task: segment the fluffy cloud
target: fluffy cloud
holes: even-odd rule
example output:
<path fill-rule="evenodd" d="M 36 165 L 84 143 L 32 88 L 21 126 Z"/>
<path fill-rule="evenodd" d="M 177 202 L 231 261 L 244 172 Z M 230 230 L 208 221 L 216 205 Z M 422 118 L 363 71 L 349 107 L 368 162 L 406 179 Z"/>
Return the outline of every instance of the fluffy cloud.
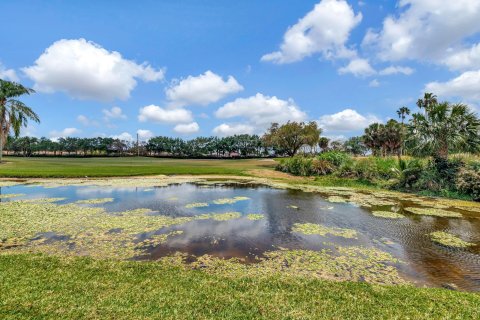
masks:
<path fill-rule="evenodd" d="M 318 125 L 328 132 L 341 132 L 361 130 L 368 126 L 370 124 L 376 122 L 381 122 L 378 118 L 372 115 L 365 116 L 360 114 L 355 110 L 351 109 L 346 109 L 337 113 L 329 115 L 325 115 L 319 118 Z"/>
<path fill-rule="evenodd" d="M 181 134 L 191 134 L 195 133 L 199 131 L 199 126 L 197 122 L 190 122 L 192 123 L 184 124 L 179 124 L 174 127 L 174 131 Z"/>
<path fill-rule="evenodd" d="M 97 44 L 83 39 L 75 39 L 71 40 L 63 39 L 54 43 L 36 60 L 34 65 L 23 69 L 26 75 L 35 82 L 34 89 L 43 92 L 51 93 L 59 91 L 64 92 L 75 98 L 108 101 L 119 99 L 125 100 L 129 97 L 131 92 L 135 87 L 138 79 L 148 82 L 161 80 L 164 76 L 164 70 L 156 70 L 146 63 L 138 64 L 133 61 L 124 59 L 117 51 L 108 51 Z"/>
<path fill-rule="evenodd" d="M 325 57 L 329 58 L 338 56 L 347 57 L 356 54 L 345 47 L 348 40 L 351 30 L 357 26 L 362 19 L 361 13 L 355 14 L 351 6 L 345 0 L 322 0 L 307 15 L 302 18 L 294 25 L 288 28 L 285 34 L 279 51 L 274 52 L 264 55 L 261 60 L 268 61 L 281 64 L 294 62 L 317 53 L 321 53 Z"/>
<path fill-rule="evenodd" d="M 394 66 L 390 66 L 380 71 L 379 74 L 384 76 L 389 75 L 400 74 L 409 75 L 413 74 L 414 71 L 415 70 L 409 67 Z"/>
<path fill-rule="evenodd" d="M 128 132 L 124 132 L 118 135 L 114 135 L 110 137 L 112 138 L 117 139 L 124 141 L 132 141 L 134 140 L 133 136 L 129 133 Z"/>
<path fill-rule="evenodd" d="M 248 98 L 239 98 L 224 105 L 215 112 L 216 117 L 223 119 L 234 118 L 244 118 L 249 126 L 255 127 L 255 131 L 260 131 L 264 130 L 273 122 L 284 123 L 290 120 L 293 121 L 302 121 L 306 119 L 306 115 L 291 99 L 287 100 L 281 100 L 274 96 L 272 97 L 262 95 L 264 94 L 257 93 L 256 95 Z M 235 128 L 239 128 L 237 125 Z"/>
<path fill-rule="evenodd" d="M 467 70 L 471 68 L 476 69 L 480 69 L 480 44 L 476 44 L 471 47 L 472 48 L 461 50 L 452 54 L 443 60 L 442 63 L 452 70 Z"/>
<path fill-rule="evenodd" d="M 139 112 L 138 119 L 141 122 L 145 122 L 170 123 L 189 123 L 193 121 L 192 115 L 190 111 L 182 108 L 172 109 L 167 109 L 154 105 L 149 105 L 141 108 Z"/>
<path fill-rule="evenodd" d="M 455 52 L 452 48 L 460 47 L 464 39 L 480 31 L 480 1 L 464 0 L 449 1 L 443 0 L 399 0 L 399 6 L 402 11 L 398 16 L 388 16 L 383 23 L 381 32 L 369 31 L 362 42 L 366 45 L 373 45 L 379 49 L 379 57 L 385 60 L 396 60 L 407 59 L 430 60 L 438 61 Z"/>
<path fill-rule="evenodd" d="M 180 81 L 176 81 L 173 85 L 166 89 L 166 95 L 172 106 L 181 107 L 189 105 L 200 105 L 204 106 L 214 102 L 216 102 L 228 95 L 241 91 L 243 88 L 233 76 L 229 76 L 227 80 L 223 80 L 222 77 L 210 71 L 206 71 L 205 73 L 198 76 L 188 76 L 187 78 Z"/>
<path fill-rule="evenodd" d="M 54 130 L 50 132 L 50 138 L 51 136 L 52 140 L 55 140 L 62 137 L 68 137 L 76 135 L 82 132 L 78 129 L 73 127 L 68 127 L 70 128 L 66 128 L 60 131 Z"/>
<path fill-rule="evenodd" d="M 148 140 L 154 136 L 153 132 L 149 130 L 142 129 L 136 130 L 140 140 L 144 140 L 142 141 Z"/>
<path fill-rule="evenodd" d="M 213 129 L 213 133 L 216 135 L 221 136 L 229 136 L 239 134 L 252 134 L 256 131 L 254 127 L 250 125 L 244 124 L 231 124 L 223 123 Z"/>
<path fill-rule="evenodd" d="M 459 76 L 449 81 L 445 82 L 432 82 L 427 84 L 424 90 L 426 92 L 433 92 L 439 96 L 448 97 L 459 97 L 467 101 L 480 102 L 480 70 L 475 71 L 469 71 L 465 72 Z"/>
<path fill-rule="evenodd" d="M 376 79 L 373 80 L 369 82 L 369 87 L 371 87 L 375 88 L 380 86 L 380 82 Z"/>
<path fill-rule="evenodd" d="M 17 82 L 19 82 L 19 79 L 14 69 L 7 69 L 1 62 L 0 64 L 0 79 Z"/>
<path fill-rule="evenodd" d="M 84 115 L 81 115 L 77 116 L 77 121 L 83 125 L 84 126 L 97 126 L 100 124 L 96 121 L 91 119 Z"/>
<path fill-rule="evenodd" d="M 102 112 L 104 115 L 105 120 L 116 119 L 126 119 L 127 117 L 123 112 L 121 108 L 119 107 L 113 107 L 110 109 L 103 109 Z"/>
<path fill-rule="evenodd" d="M 358 58 L 356 58 L 351 60 L 347 66 L 343 67 L 338 70 L 339 74 L 343 74 L 350 73 L 357 77 L 363 77 L 370 76 L 376 73 L 376 72 L 371 66 L 368 61 L 369 60 Z"/>

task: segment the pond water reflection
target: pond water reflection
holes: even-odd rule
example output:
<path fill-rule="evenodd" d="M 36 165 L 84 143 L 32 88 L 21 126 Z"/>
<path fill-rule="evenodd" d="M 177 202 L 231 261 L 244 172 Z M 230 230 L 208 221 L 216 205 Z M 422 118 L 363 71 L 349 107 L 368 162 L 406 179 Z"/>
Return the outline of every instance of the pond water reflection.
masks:
<path fill-rule="evenodd" d="M 451 212 L 462 213 L 462 218 L 413 214 L 404 208 L 421 207 L 422 203 L 412 198 L 401 198 L 382 195 L 366 204 L 364 195 L 359 201 L 343 202 L 344 193 L 338 193 L 328 200 L 332 193 L 317 193 L 278 189 L 252 184 L 193 184 L 185 183 L 166 187 L 146 188 L 119 188 L 86 186 L 66 186 L 47 188 L 41 186 L 21 185 L 1 188 L 2 194 L 14 194 L 18 196 L 1 198 L 2 202 L 18 201 L 41 198 L 65 198 L 55 204 L 64 205 L 90 199 L 112 198 L 112 201 L 98 204 L 77 204 L 82 207 L 103 207 L 106 215 L 116 215 L 122 212 L 141 208 L 148 209 L 144 214 L 153 217 L 190 218 L 181 223 L 176 223 L 157 229 L 136 233 L 134 242 L 143 244 L 143 250 L 131 258 L 139 260 L 154 260 L 180 252 L 196 258 L 205 254 L 222 258 L 239 258 L 242 263 L 255 263 L 268 252 L 282 248 L 319 251 L 333 246 L 374 248 L 388 253 L 403 262 L 395 265 L 403 277 L 419 285 L 441 286 L 446 283 L 453 284 L 464 290 L 480 291 L 480 212 L 470 212 L 448 207 Z M 455 235 L 474 245 L 464 248 L 455 248 L 434 243 L 428 235 L 435 231 L 444 231 Z M 46 239 L 41 245 L 48 245 L 53 242 L 70 241 L 68 247 L 75 248 L 75 238 L 67 234 L 57 234 L 55 229 L 39 232 L 31 239 L 32 243 L 40 238 Z M 312 224 L 326 227 L 326 234 L 309 234 L 298 229 Z M 392 219 L 372 215 L 372 211 L 388 211 L 402 214 L 404 218 Z M 350 238 L 336 235 L 332 230 L 354 230 L 356 236 Z M 123 232 L 122 225 L 108 230 L 112 237 Z M 166 235 L 160 242 L 148 242 L 152 237 Z M 236 213 L 225 217 L 224 213 Z"/>

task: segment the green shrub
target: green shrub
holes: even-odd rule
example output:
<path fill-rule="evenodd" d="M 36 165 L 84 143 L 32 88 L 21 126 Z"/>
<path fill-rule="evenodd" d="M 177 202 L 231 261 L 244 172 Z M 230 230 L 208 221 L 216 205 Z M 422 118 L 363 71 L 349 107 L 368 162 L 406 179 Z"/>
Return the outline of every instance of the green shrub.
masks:
<path fill-rule="evenodd" d="M 456 178 L 456 186 L 458 190 L 472 197 L 476 201 L 480 201 L 480 170 L 476 170 L 470 167 L 460 169 Z"/>
<path fill-rule="evenodd" d="M 337 174 L 342 177 L 357 178 L 370 181 L 379 180 L 388 180 L 395 177 L 397 175 L 391 170 L 398 168 L 397 160 L 393 158 L 365 157 L 367 158 L 361 158 L 351 161 L 347 161 L 338 169 Z"/>
<path fill-rule="evenodd" d="M 335 166 L 331 163 L 329 161 L 325 160 L 314 159 L 312 162 L 312 172 L 317 175 L 325 175 L 330 174 L 336 170 Z"/>
<path fill-rule="evenodd" d="M 404 159 L 398 161 L 398 168 L 393 168 L 392 171 L 395 175 L 395 180 L 394 187 L 404 189 L 402 188 L 410 189 L 418 180 L 421 176 L 424 166 L 423 162 L 419 159 L 414 159 L 402 160 Z"/>
<path fill-rule="evenodd" d="M 313 159 L 300 156 L 296 156 L 286 159 L 281 159 L 278 165 L 276 166 L 276 170 L 288 173 L 295 175 L 304 176 L 311 176 L 314 172 L 312 166 Z"/>
<path fill-rule="evenodd" d="M 344 152 L 336 151 L 328 151 L 320 154 L 317 158 L 319 160 L 324 160 L 329 162 L 338 168 L 348 161 L 352 160 L 351 159 L 350 155 Z"/>

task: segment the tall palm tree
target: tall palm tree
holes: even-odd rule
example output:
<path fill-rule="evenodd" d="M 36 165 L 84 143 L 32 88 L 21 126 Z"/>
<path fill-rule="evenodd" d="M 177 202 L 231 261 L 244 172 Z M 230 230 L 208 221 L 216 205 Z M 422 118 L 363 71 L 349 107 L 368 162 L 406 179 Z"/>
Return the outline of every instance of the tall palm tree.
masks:
<path fill-rule="evenodd" d="M 378 156 L 379 154 L 384 156 L 385 151 L 383 131 L 384 131 L 384 125 L 379 123 L 374 123 L 368 126 L 364 131 L 363 140 L 365 145 L 372 150 L 373 155 Z"/>
<path fill-rule="evenodd" d="M 404 107 L 400 107 L 397 111 L 397 114 L 401 120 L 402 126 L 404 123 L 404 121 L 407 115 L 410 115 L 410 109 L 408 107 L 402 106 Z"/>
<path fill-rule="evenodd" d="M 397 114 L 401 120 L 401 133 L 402 143 L 400 151 L 401 156 L 404 152 L 405 148 L 405 143 L 404 143 L 406 132 L 405 133 L 405 128 L 404 121 L 407 115 L 410 115 L 411 110 L 407 107 L 403 106 L 397 110 Z"/>
<path fill-rule="evenodd" d="M 431 107 L 438 104 L 437 96 L 432 93 L 425 93 L 423 99 L 418 99 L 417 102 L 417 106 L 421 109 L 425 109 L 426 112 L 428 112 L 430 108 Z"/>
<path fill-rule="evenodd" d="M 424 113 L 426 114 L 418 113 L 412 115 L 412 120 L 409 126 L 410 133 L 409 137 L 414 153 L 421 155 L 431 155 L 443 160 L 447 160 L 449 152 L 453 151 L 466 152 L 476 152 L 480 151 L 480 120 L 477 115 L 469 110 L 468 106 L 461 104 L 451 104 L 447 102 L 429 104 Z"/>
<path fill-rule="evenodd" d="M 35 92 L 33 89 L 27 88 L 18 83 L 7 81 L 0 79 L 0 163 L 2 162 L 3 148 L 3 144 L 12 129 L 15 136 L 18 137 L 20 133 L 21 128 L 27 126 L 29 120 L 32 120 L 36 122 L 40 122 L 38 115 L 29 107 L 17 99 L 19 97 L 23 95 L 28 95 Z"/>

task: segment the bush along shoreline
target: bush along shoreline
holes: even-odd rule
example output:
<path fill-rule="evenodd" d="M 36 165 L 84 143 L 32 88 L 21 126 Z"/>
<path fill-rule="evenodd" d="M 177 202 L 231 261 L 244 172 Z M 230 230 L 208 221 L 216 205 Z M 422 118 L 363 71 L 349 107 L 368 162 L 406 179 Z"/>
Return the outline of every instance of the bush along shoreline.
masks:
<path fill-rule="evenodd" d="M 351 179 L 361 181 L 371 186 L 376 186 L 390 189 L 429 195 L 480 201 L 480 158 L 463 155 L 454 155 L 446 160 L 438 158 L 412 158 L 398 159 L 394 157 L 377 157 L 373 156 L 363 157 L 353 157 L 346 152 L 336 151 L 326 151 L 317 156 L 309 156 L 299 155 L 289 158 L 280 159 L 277 165 L 276 170 L 298 176 L 328 176 L 339 178 Z"/>

